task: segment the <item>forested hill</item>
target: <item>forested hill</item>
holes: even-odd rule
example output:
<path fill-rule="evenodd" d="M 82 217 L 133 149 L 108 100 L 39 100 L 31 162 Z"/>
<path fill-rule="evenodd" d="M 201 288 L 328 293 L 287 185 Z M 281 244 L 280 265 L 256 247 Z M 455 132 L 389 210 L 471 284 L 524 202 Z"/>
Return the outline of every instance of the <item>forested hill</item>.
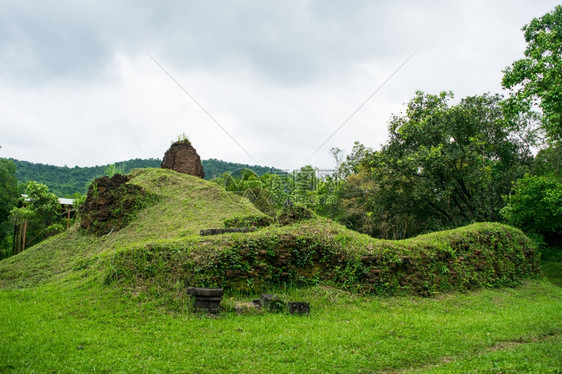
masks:
<path fill-rule="evenodd" d="M 74 168 L 55 166 L 12 159 L 16 165 L 16 177 L 20 185 L 23 185 L 29 181 L 34 181 L 45 184 L 49 187 L 49 191 L 54 193 L 60 197 L 70 196 L 76 193 L 81 194 L 85 194 L 88 186 L 93 179 L 105 175 L 106 171 L 110 165 L 105 165 L 90 167 L 74 167 Z M 219 176 L 224 173 L 240 169 L 248 168 L 261 175 L 267 172 L 278 171 L 278 170 L 270 167 L 258 166 L 228 162 L 215 159 L 202 160 L 205 175 L 205 179 L 211 179 Z M 131 169 L 152 167 L 159 168 L 161 163 L 160 159 L 149 158 L 151 159 L 136 159 L 115 163 L 115 167 L 121 172 L 128 173 Z"/>
<path fill-rule="evenodd" d="M 77 166 L 73 168 L 56 166 L 17 160 L 13 159 L 16 166 L 16 177 L 20 186 L 30 181 L 34 181 L 45 184 L 49 187 L 49 191 L 54 193 L 60 197 L 68 196 L 76 193 L 85 194 L 88 186 L 93 179 L 104 175 L 109 165 L 105 165 L 89 167 L 79 167 Z M 116 163 L 115 166 L 122 169 L 126 173 L 135 168 L 160 167 L 160 160 L 156 159 L 134 159 L 132 160 Z"/>
<path fill-rule="evenodd" d="M 263 166 L 235 163 L 214 159 L 202 160 L 202 164 L 205 174 L 205 179 L 208 180 L 212 179 L 216 177 L 220 177 L 223 173 L 230 172 L 241 169 L 250 169 L 257 174 L 261 176 L 266 173 L 283 173 L 281 170 L 276 168 Z"/>

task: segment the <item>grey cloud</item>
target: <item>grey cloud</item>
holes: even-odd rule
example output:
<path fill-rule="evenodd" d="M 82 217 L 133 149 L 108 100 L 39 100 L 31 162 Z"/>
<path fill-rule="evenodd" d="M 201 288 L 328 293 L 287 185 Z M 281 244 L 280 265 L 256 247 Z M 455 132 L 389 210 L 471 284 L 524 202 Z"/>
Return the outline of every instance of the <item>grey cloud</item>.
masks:
<path fill-rule="evenodd" d="M 24 2 L 9 5 L 0 20 L 0 55 L 3 67 L 0 74 L 13 80 L 41 81 L 50 79 L 97 80 L 113 62 L 113 54 L 117 51 L 137 55 L 146 50 L 178 69 L 190 69 L 201 67 L 232 71 L 238 69 L 253 70 L 264 78 L 278 84 L 287 85 L 311 82 L 325 74 L 336 74 L 360 59 L 369 56 L 395 53 L 393 44 L 397 33 L 392 30 L 393 20 L 385 18 L 384 8 L 379 9 L 366 1 L 346 3 L 320 1 L 316 2 L 287 1 L 274 3 L 241 1 L 243 2 L 219 2 L 133 3 L 98 2 L 86 6 L 81 2 L 63 2 L 55 6 L 37 2 L 32 8 Z"/>
<path fill-rule="evenodd" d="M 242 0 L 224 1 L 77 1 L 73 0 L 45 1 L 2 1 L 0 16 L 0 100 L 9 111 L 0 111 L 0 135 L 8 134 L 7 127 L 37 133 L 46 128 L 44 137 L 18 133 L 3 144 L 3 156 L 16 142 L 26 142 L 17 157 L 37 161 L 38 139 L 45 142 L 42 149 L 59 149 L 55 134 L 77 132 L 72 154 L 57 151 L 58 162 L 87 164 L 117 161 L 114 157 L 159 157 L 161 150 L 154 150 L 184 130 L 201 140 L 200 152 L 214 158 L 246 157 L 180 90 L 143 52 L 147 51 L 164 65 L 251 153 L 256 152 L 265 164 L 287 165 L 293 157 L 295 168 L 320 144 L 416 49 L 416 56 L 342 131 L 332 145 L 350 148 L 355 139 L 376 147 L 385 136 L 389 110 L 397 113 L 419 88 L 429 93 L 452 89 L 458 96 L 500 90 L 501 69 L 522 55 L 523 45 L 520 29 L 530 19 L 554 8 L 555 0 L 476 0 L 468 2 L 435 1 L 309 0 L 257 1 Z M 321 160 L 325 152 L 321 150 L 313 161 Z M 105 140 L 108 129 L 111 133 L 111 145 Z M 219 148 L 213 144 L 218 138 L 223 142 Z M 143 154 L 135 144 L 144 143 Z M 161 130 L 153 130 L 156 122 Z"/>
<path fill-rule="evenodd" d="M 87 81 L 96 74 L 103 62 L 111 52 L 101 41 L 95 28 L 88 28 L 80 18 L 73 18 L 70 14 L 60 13 L 53 9 L 36 6 L 30 8 L 26 2 L 9 4 L 0 17 L 0 54 L 1 64 L 0 73 L 4 78 L 21 83 L 36 84 L 53 79 L 80 79 L 83 75 Z"/>

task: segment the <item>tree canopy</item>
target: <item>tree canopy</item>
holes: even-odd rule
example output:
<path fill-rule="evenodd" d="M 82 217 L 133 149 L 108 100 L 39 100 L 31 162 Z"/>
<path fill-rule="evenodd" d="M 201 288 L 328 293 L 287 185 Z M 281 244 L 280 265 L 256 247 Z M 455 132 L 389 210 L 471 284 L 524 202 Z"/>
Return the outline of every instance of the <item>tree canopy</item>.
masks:
<path fill-rule="evenodd" d="M 525 57 L 516 61 L 509 67 L 505 69 L 502 83 L 504 87 L 510 90 L 510 96 L 506 101 L 507 111 L 513 119 L 538 108 L 542 128 L 550 140 L 562 140 L 562 5 L 557 5 L 554 10 L 539 18 L 535 18 L 527 25 L 522 28 L 527 46 L 524 52 Z"/>
<path fill-rule="evenodd" d="M 20 252 L 26 248 L 64 230 L 61 206 L 56 195 L 50 192 L 47 186 L 36 182 L 31 181 L 26 184 L 25 195 L 20 198 L 20 206 L 12 209 L 10 213 L 11 220 L 24 229 L 16 241 L 16 252 Z"/>
<path fill-rule="evenodd" d="M 547 175 L 537 176 L 527 175 L 523 178 L 518 180 L 514 187 L 513 193 L 508 197 L 508 205 L 501 211 L 509 224 L 523 229 L 528 233 L 539 234 L 545 239 L 547 243 L 552 245 L 559 244 L 562 237 L 562 183 L 559 178 Z"/>
<path fill-rule="evenodd" d="M 0 159 L 0 221 L 5 221 L 11 210 L 17 203 L 18 195 L 16 173 L 16 166 L 13 161 L 5 159 Z"/>
<path fill-rule="evenodd" d="M 405 114 L 393 116 L 389 128 L 389 139 L 380 151 L 371 152 L 364 160 L 369 171 L 371 180 L 379 186 L 370 203 L 374 217 L 384 217 L 384 225 L 389 226 L 387 232 L 374 232 L 378 236 L 385 236 L 398 237 L 411 236 L 421 232 L 459 226 L 477 221 L 496 221 L 500 219 L 499 212 L 504 205 L 503 196 L 509 193 L 513 182 L 524 174 L 531 159 L 531 155 L 514 134 L 507 130 L 500 104 L 501 96 L 487 94 L 464 98 L 457 104 L 452 104 L 453 93 L 445 92 L 435 95 L 418 92 L 408 104 Z"/>
<path fill-rule="evenodd" d="M 93 179 L 114 172 L 127 173 L 136 168 L 146 168 L 150 167 L 159 168 L 161 163 L 159 159 L 149 158 L 151 159 L 134 159 L 113 164 L 90 167 L 73 167 L 73 168 L 48 165 L 16 160 L 11 160 L 17 165 L 16 176 L 22 189 L 28 181 L 35 181 L 47 185 L 50 191 L 61 197 L 70 197 L 76 194 L 85 194 L 89 185 Z M 205 172 L 206 179 L 211 179 L 215 177 L 219 177 L 224 173 L 249 168 L 260 176 L 267 172 L 280 172 L 280 170 L 269 167 L 261 166 L 252 166 L 244 164 L 234 163 L 213 159 L 201 161 Z"/>
<path fill-rule="evenodd" d="M 15 176 L 16 171 L 16 167 L 13 161 L 5 159 L 0 159 L 0 259 L 6 256 L 11 249 L 11 245 L 10 236 L 12 227 L 8 218 L 11 210 L 17 205 L 18 197 L 17 180 Z"/>

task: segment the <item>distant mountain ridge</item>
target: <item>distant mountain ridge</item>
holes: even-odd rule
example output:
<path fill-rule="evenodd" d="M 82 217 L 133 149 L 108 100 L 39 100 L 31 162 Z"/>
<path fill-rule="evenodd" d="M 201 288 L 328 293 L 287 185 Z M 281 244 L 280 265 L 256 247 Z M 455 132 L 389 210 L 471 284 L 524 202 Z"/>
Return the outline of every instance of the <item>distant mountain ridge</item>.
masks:
<path fill-rule="evenodd" d="M 11 159 L 16 165 L 16 176 L 18 183 L 22 185 L 30 181 L 35 181 L 47 185 L 50 191 L 61 197 L 71 196 L 75 194 L 85 194 L 88 187 L 92 180 L 105 174 L 106 169 L 111 165 L 115 165 L 116 169 L 122 169 L 124 173 L 129 173 L 132 169 L 145 168 L 159 168 L 161 163 L 160 159 L 152 158 L 147 159 L 133 159 L 112 164 L 89 167 L 80 167 L 76 166 L 72 168 L 56 166 Z M 205 179 L 209 180 L 220 176 L 224 173 L 247 168 L 252 170 L 259 175 L 269 172 L 281 172 L 281 170 L 271 167 L 259 166 L 228 162 L 215 159 L 202 160 L 203 167 L 205 174 Z"/>

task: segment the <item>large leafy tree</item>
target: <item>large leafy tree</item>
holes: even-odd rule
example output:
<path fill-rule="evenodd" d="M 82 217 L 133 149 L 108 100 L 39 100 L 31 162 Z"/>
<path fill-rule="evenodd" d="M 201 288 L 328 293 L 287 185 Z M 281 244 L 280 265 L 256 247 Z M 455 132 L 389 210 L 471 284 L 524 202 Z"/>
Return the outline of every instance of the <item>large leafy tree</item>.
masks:
<path fill-rule="evenodd" d="M 18 199 L 17 180 L 15 176 L 16 171 L 16 167 L 13 161 L 5 159 L 0 159 L 0 259 L 6 256 L 11 249 L 10 235 L 12 227 L 8 219 L 10 212 L 17 204 Z"/>
<path fill-rule="evenodd" d="M 25 228 L 19 232 L 21 232 L 17 241 L 17 252 L 22 250 L 45 239 L 50 236 L 64 230 L 62 223 L 63 219 L 60 205 L 57 196 L 49 191 L 47 185 L 31 181 L 26 184 L 25 195 L 20 200 L 21 206 L 12 209 L 10 215 L 12 219 L 18 225 Z"/>
<path fill-rule="evenodd" d="M 385 215 L 385 224 L 392 224 L 393 237 L 407 237 L 426 231 L 458 226 L 477 221 L 494 221 L 500 218 L 499 211 L 505 204 L 503 198 L 509 191 L 513 182 L 524 174 L 532 156 L 516 135 L 507 130 L 500 104 L 502 97 L 488 94 L 464 98 L 457 104 L 450 104 L 454 94 L 445 92 L 435 95 L 418 92 L 409 103 L 405 114 L 395 116 L 391 119 L 389 128 L 390 138 L 380 151 L 374 152 L 367 156 L 373 179 L 379 186 L 379 193 L 374 198 L 374 214 Z"/>
<path fill-rule="evenodd" d="M 3 223 L 8 216 L 10 211 L 17 203 L 18 195 L 17 184 L 17 180 L 15 176 L 16 167 L 13 161 L 5 159 L 0 159 L 0 219 Z"/>
<path fill-rule="evenodd" d="M 516 182 L 510 194 L 507 198 L 507 205 L 501 212 L 508 223 L 520 228 L 528 234 L 542 238 L 545 244 L 554 247 L 559 247 L 562 240 L 562 141 L 540 151 L 536 156 L 530 173 Z"/>
<path fill-rule="evenodd" d="M 521 123 L 521 117 L 538 108 L 538 113 L 541 120 L 541 126 L 551 141 L 562 140 L 562 6 L 558 5 L 553 11 L 546 14 L 542 17 L 533 19 L 529 24 L 523 27 L 524 35 L 527 46 L 524 52 L 525 58 L 516 61 L 509 67 L 505 69 L 502 83 L 504 87 L 510 90 L 510 96 L 506 101 L 506 107 L 511 118 L 516 123 Z"/>

